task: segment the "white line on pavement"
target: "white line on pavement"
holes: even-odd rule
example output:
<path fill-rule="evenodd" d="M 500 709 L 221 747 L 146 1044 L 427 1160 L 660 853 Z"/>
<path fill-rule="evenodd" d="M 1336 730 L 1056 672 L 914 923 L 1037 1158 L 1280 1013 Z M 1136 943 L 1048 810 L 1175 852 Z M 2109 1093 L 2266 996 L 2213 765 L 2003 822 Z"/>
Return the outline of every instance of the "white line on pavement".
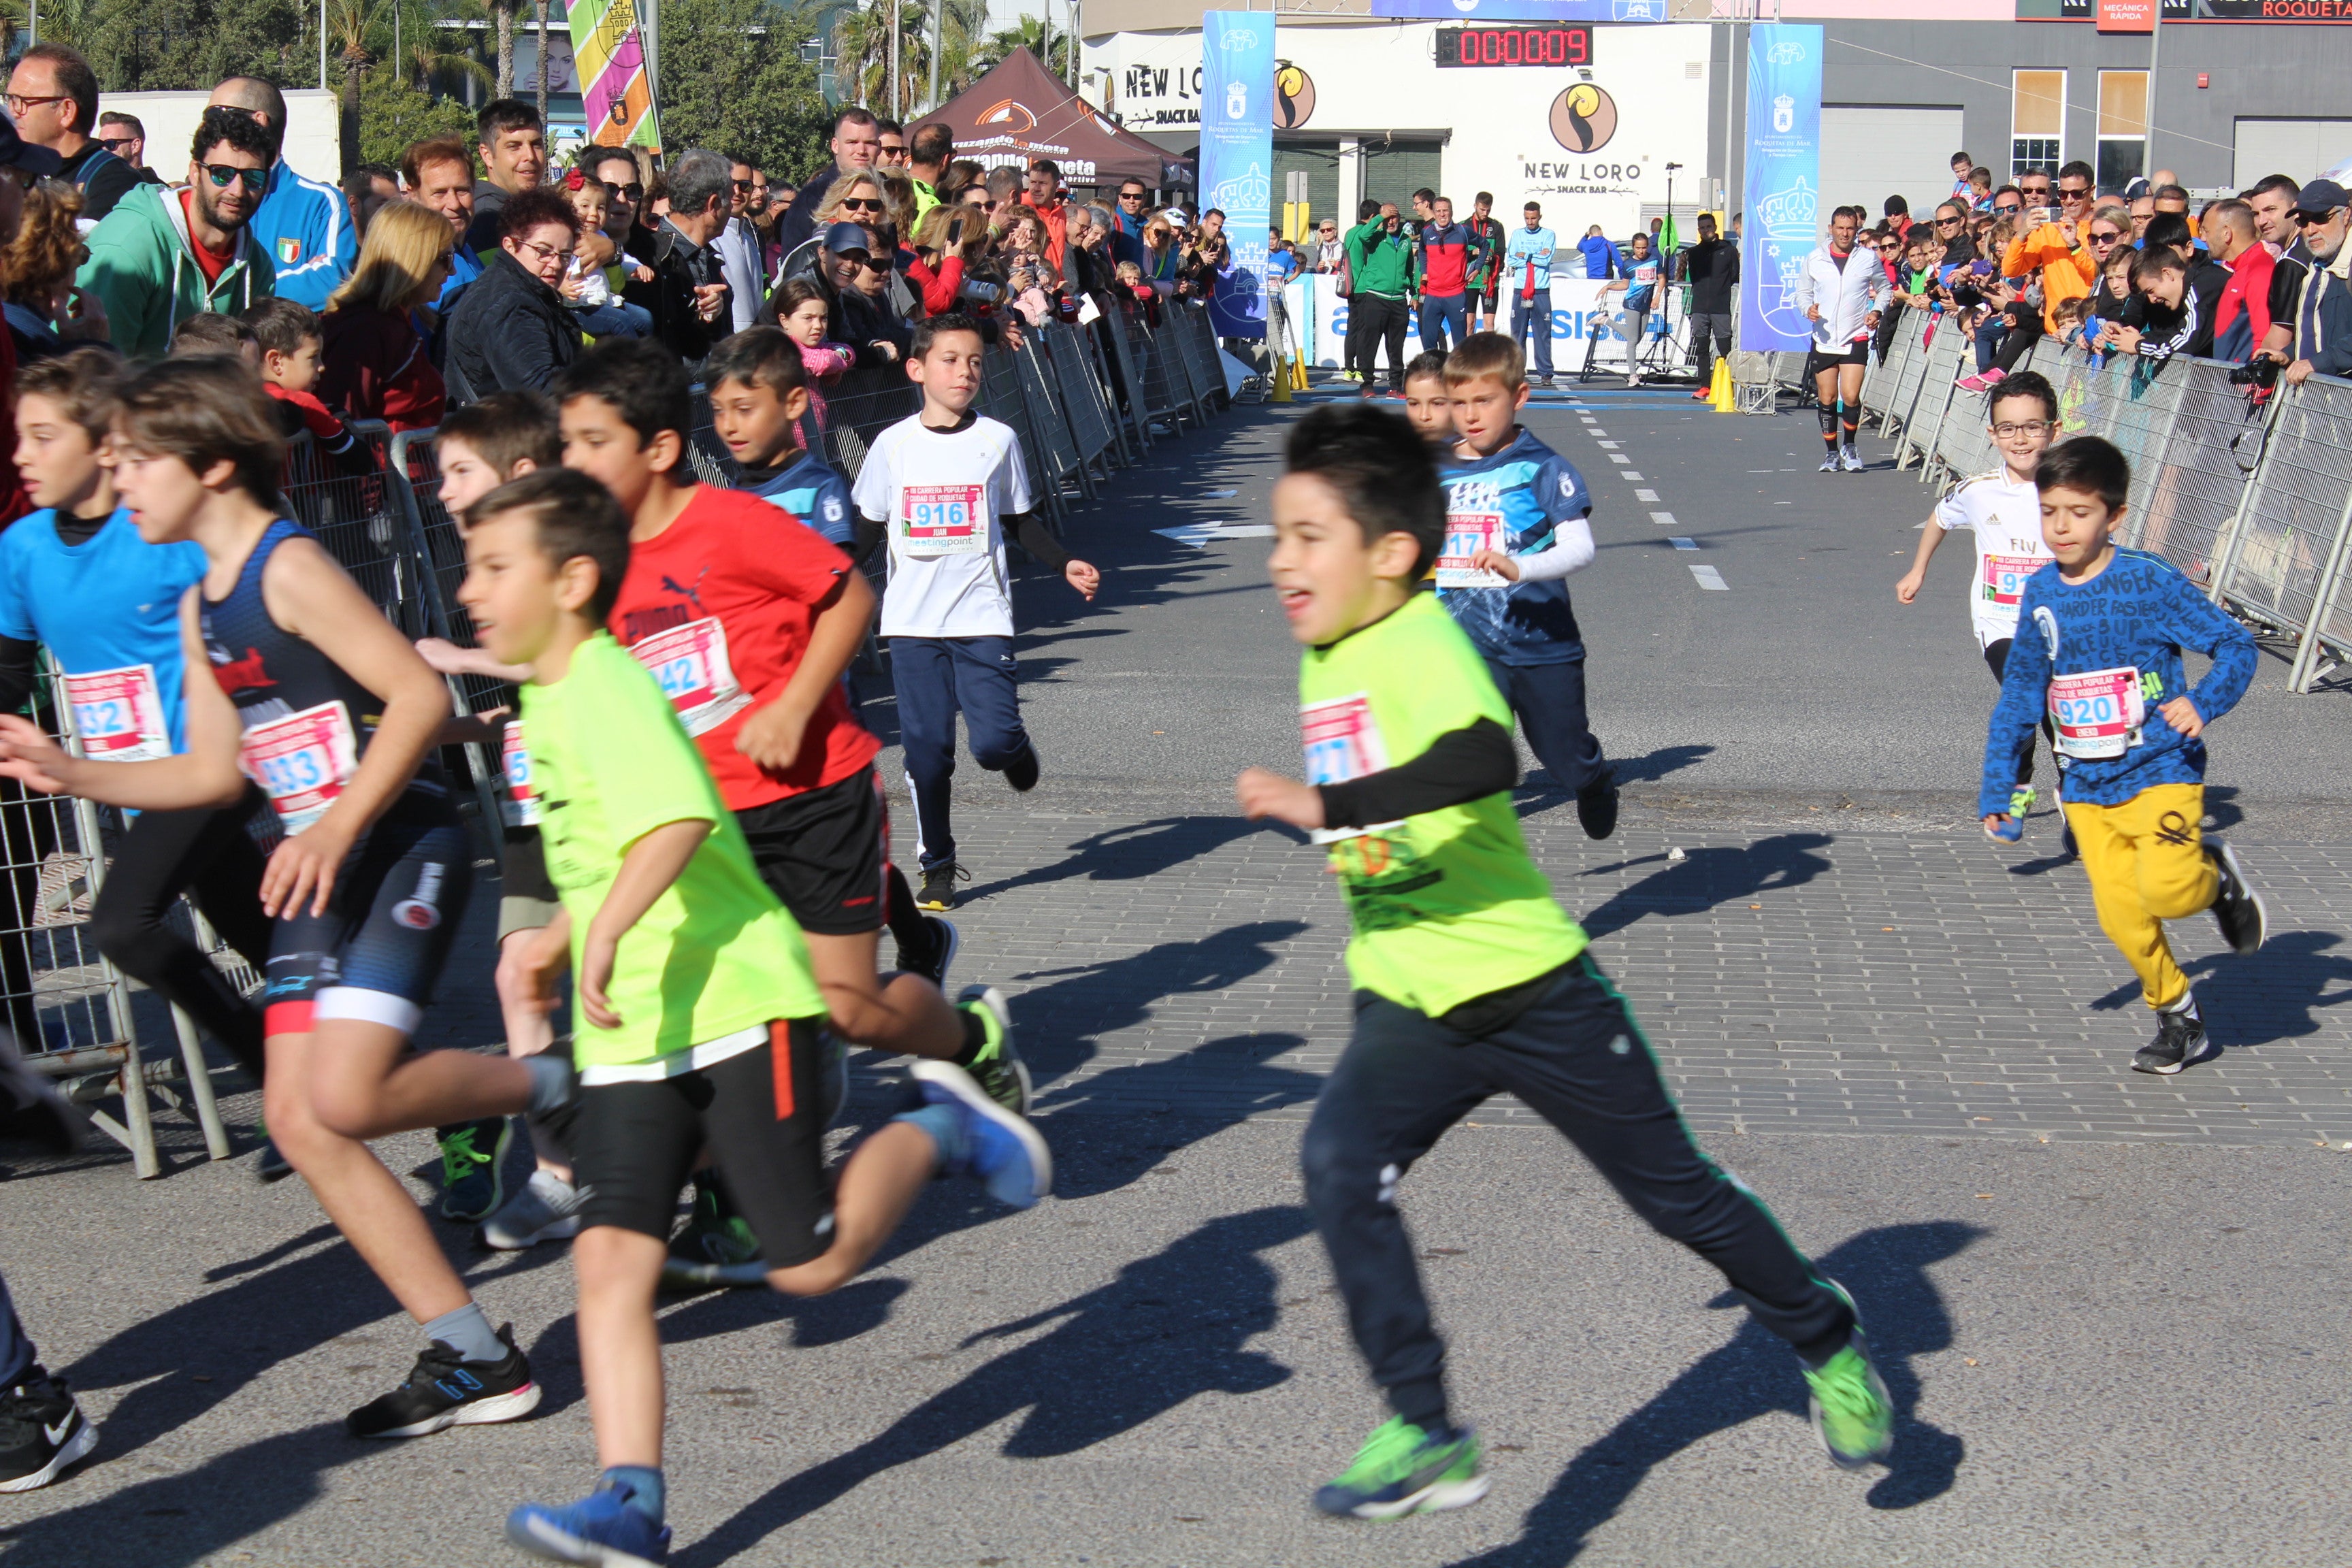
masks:
<path fill-rule="evenodd" d="M 1657 524 L 1669 527 L 1675 526 L 1677 521 L 1671 511 L 1654 511 L 1650 513 L 1651 521 Z"/>
<path fill-rule="evenodd" d="M 1700 547 L 1694 539 L 1683 536 L 1670 536 L 1668 542 L 1678 551 L 1697 551 Z"/>
<path fill-rule="evenodd" d="M 1716 568 L 1710 564 L 1690 563 L 1689 569 L 1702 589 L 1720 591 L 1727 591 L 1728 585 Z"/>
<path fill-rule="evenodd" d="M 1621 453 L 1611 453 L 1609 460 L 1621 465 L 1630 465 L 1633 459 Z"/>
<path fill-rule="evenodd" d="M 1638 482 L 1643 480 L 1644 476 L 1638 472 L 1628 468 L 1620 471 L 1620 477 L 1629 481 Z"/>
<path fill-rule="evenodd" d="M 1275 537 L 1276 530 L 1270 524 L 1213 522 L 1154 530 L 1155 532 L 1184 544 L 1203 549 L 1211 541 L 1238 539 Z"/>
<path fill-rule="evenodd" d="M 1634 493 L 1637 500 L 1643 502 L 1656 502 L 1661 499 L 1655 490 L 1648 489 L 1637 489 Z M 1630 479 L 1639 476 L 1624 476 Z"/>

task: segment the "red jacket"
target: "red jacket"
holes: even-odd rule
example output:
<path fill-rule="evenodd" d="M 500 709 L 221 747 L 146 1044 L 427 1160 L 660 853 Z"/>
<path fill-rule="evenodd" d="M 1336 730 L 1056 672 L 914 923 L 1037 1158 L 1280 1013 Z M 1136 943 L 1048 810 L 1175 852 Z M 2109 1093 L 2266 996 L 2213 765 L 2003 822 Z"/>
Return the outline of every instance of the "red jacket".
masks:
<path fill-rule="evenodd" d="M 446 409 L 446 386 L 410 317 L 364 305 L 328 311 L 321 319 L 323 371 L 317 390 L 320 400 L 357 418 L 383 420 L 394 432 L 436 426 Z"/>

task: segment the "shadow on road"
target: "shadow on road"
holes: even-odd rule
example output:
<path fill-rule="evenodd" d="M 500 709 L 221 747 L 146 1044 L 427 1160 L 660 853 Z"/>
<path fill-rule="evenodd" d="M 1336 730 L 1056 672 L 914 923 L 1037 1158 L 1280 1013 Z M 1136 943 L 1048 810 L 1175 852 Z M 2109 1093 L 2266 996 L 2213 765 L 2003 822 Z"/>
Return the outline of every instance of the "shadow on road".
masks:
<path fill-rule="evenodd" d="M 1159 1253 L 1127 1264 L 1114 1281 L 1034 1316 L 976 1334 L 964 1349 L 1053 1325 L 1050 1331 L 985 1363 L 859 1447 L 788 1479 L 709 1535 L 674 1554 L 675 1568 L 709 1568 L 725 1562 L 770 1560 L 760 1548 L 774 1532 L 833 1502 L 885 1471 L 927 1458 L 1024 1411 L 1001 1451 L 1014 1458 L 1049 1458 L 1073 1454 L 1127 1432 L 1202 1394 L 1255 1394 L 1288 1380 L 1290 1370 L 1246 1345 L 1278 1320 L 1275 1271 L 1259 1255 L 1307 1234 L 1310 1221 L 1299 1206 L 1270 1206 L 1211 1221 Z"/>
<path fill-rule="evenodd" d="M 2317 1012 L 2352 1000 L 2352 958 L 2334 951 L 2344 942 L 2340 933 L 2300 930 L 2272 935 L 2257 953 L 2242 957 L 2231 952 L 2210 953 L 2185 963 L 2210 1037 L 2223 1049 L 2241 1049 L 2314 1035 L 2323 1026 Z M 2091 1004 L 2094 1011 L 2129 1011 L 2139 1007 L 2143 992 L 2137 979 L 2123 983 Z"/>
<path fill-rule="evenodd" d="M 1520 1539 L 1456 1564 L 1465 1568 L 1559 1568 L 1581 1555 L 1593 1531 L 1613 1518 L 1654 1468 L 1712 1435 L 1776 1413 L 1805 1419 L 1808 1396 L 1797 1364 L 1783 1342 L 1750 1321 L 1722 1348 L 1704 1357 L 1575 1458 L 1526 1516 Z M 1896 1446 L 1891 1465 L 1866 1494 L 1870 1507 L 1891 1510 L 1915 1506 L 1949 1490 L 1965 1453 L 1964 1441 L 1916 1417 L 1920 1384 L 1909 1359 L 1949 1347 L 1953 1326 L 1927 1268 L 1956 1255 L 1986 1232 L 1958 1221 L 1938 1221 L 1865 1231 L 1815 1260 L 1822 1272 L 1847 1285 L 1865 1314 L 1873 1354 L 1898 1408 Z M 1810 1436 L 1790 1432 L 1788 1462 L 1828 1464 Z M 1727 1291 L 1709 1304 L 1730 1309 L 1738 1303 Z"/>
<path fill-rule="evenodd" d="M 1663 856 L 1604 866 L 1582 873 L 1589 876 L 1656 860 L 1664 868 L 1621 890 L 1580 918 L 1588 934 L 1595 939 L 1627 927 L 1643 916 L 1695 913 L 1766 890 L 1798 887 L 1832 869 L 1832 863 L 1818 852 L 1834 842 L 1828 834 L 1792 832 L 1760 839 L 1744 847 L 1701 847 L 1688 850 L 1685 861 L 1668 863 Z"/>
<path fill-rule="evenodd" d="M 968 902 L 988 895 L 1080 878 L 1097 881 L 1137 880 L 1167 871 L 1262 829 L 1264 826 L 1234 815 L 1171 816 L 1116 827 L 1073 842 L 1068 858 L 1008 879 L 980 885 L 961 893 L 960 902 Z"/>

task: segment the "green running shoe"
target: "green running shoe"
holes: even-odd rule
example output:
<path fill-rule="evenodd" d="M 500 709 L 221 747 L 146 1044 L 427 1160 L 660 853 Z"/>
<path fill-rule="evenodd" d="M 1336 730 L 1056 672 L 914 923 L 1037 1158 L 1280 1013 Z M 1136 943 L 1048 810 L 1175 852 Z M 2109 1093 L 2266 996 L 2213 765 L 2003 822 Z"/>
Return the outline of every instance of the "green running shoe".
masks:
<path fill-rule="evenodd" d="M 958 995 L 956 1006 L 980 1018 L 987 1040 L 977 1058 L 962 1067 L 997 1104 L 1025 1120 L 1031 1115 L 1032 1084 L 1030 1074 L 1016 1047 L 1009 1002 L 999 989 L 976 984 L 966 987 Z"/>
<path fill-rule="evenodd" d="M 495 1213 L 504 1203 L 501 1166 L 512 1137 L 512 1124 L 509 1118 L 496 1116 L 438 1129 L 438 1140 L 442 1158 L 444 1194 L 438 1211 L 445 1219 L 466 1224 L 478 1223 Z"/>
<path fill-rule="evenodd" d="M 1352 1465 L 1341 1476 L 1317 1489 L 1312 1501 L 1320 1511 L 1336 1516 L 1383 1520 L 1468 1506 L 1485 1496 L 1492 1482 L 1481 1468 L 1481 1446 L 1471 1428 L 1459 1428 L 1436 1436 L 1396 1415 L 1370 1433 Z"/>
<path fill-rule="evenodd" d="M 1843 1468 L 1856 1469 L 1885 1461 L 1894 1446 L 1894 1406 L 1886 1386 L 1869 1358 L 1863 1334 L 1857 1326 L 1848 1345 L 1819 1369 L 1806 1369 L 1804 1374 L 1811 1388 L 1810 1413 L 1815 1431 L 1831 1458 Z"/>
<path fill-rule="evenodd" d="M 2014 789 L 2010 800 L 2008 815 L 2022 823 L 2030 813 L 2037 798 L 2037 788 L 2031 784 L 2022 784 Z"/>
<path fill-rule="evenodd" d="M 707 1175 L 697 1181 L 695 1199 L 685 1227 L 671 1240 L 659 1279 L 659 1289 L 675 1292 L 696 1292 L 715 1289 L 739 1289 L 764 1285 L 767 1272 L 759 1240 L 745 1219 L 731 1210 Z"/>

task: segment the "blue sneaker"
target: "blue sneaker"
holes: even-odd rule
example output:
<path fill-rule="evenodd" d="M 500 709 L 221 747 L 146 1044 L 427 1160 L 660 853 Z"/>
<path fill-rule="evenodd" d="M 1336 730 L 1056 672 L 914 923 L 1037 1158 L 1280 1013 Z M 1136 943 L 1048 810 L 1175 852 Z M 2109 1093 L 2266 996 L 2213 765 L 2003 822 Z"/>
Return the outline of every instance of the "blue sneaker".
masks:
<path fill-rule="evenodd" d="M 603 1486 L 578 1503 L 559 1509 L 533 1503 L 516 1508 L 508 1518 L 505 1533 L 513 1545 L 541 1559 L 597 1568 L 659 1568 L 667 1560 L 672 1534 L 667 1527 L 656 1525 L 643 1512 L 628 1503 L 621 1489 Z"/>
<path fill-rule="evenodd" d="M 1045 1142 L 1028 1121 L 996 1102 L 970 1073 L 948 1061 L 917 1060 L 909 1069 L 928 1105 L 942 1105 L 957 1112 L 969 1146 L 963 1158 L 943 1166 L 943 1174 L 971 1174 L 982 1180 L 994 1197 L 1014 1207 L 1028 1208 L 1050 1191 L 1053 1178 L 1051 1153 Z"/>

